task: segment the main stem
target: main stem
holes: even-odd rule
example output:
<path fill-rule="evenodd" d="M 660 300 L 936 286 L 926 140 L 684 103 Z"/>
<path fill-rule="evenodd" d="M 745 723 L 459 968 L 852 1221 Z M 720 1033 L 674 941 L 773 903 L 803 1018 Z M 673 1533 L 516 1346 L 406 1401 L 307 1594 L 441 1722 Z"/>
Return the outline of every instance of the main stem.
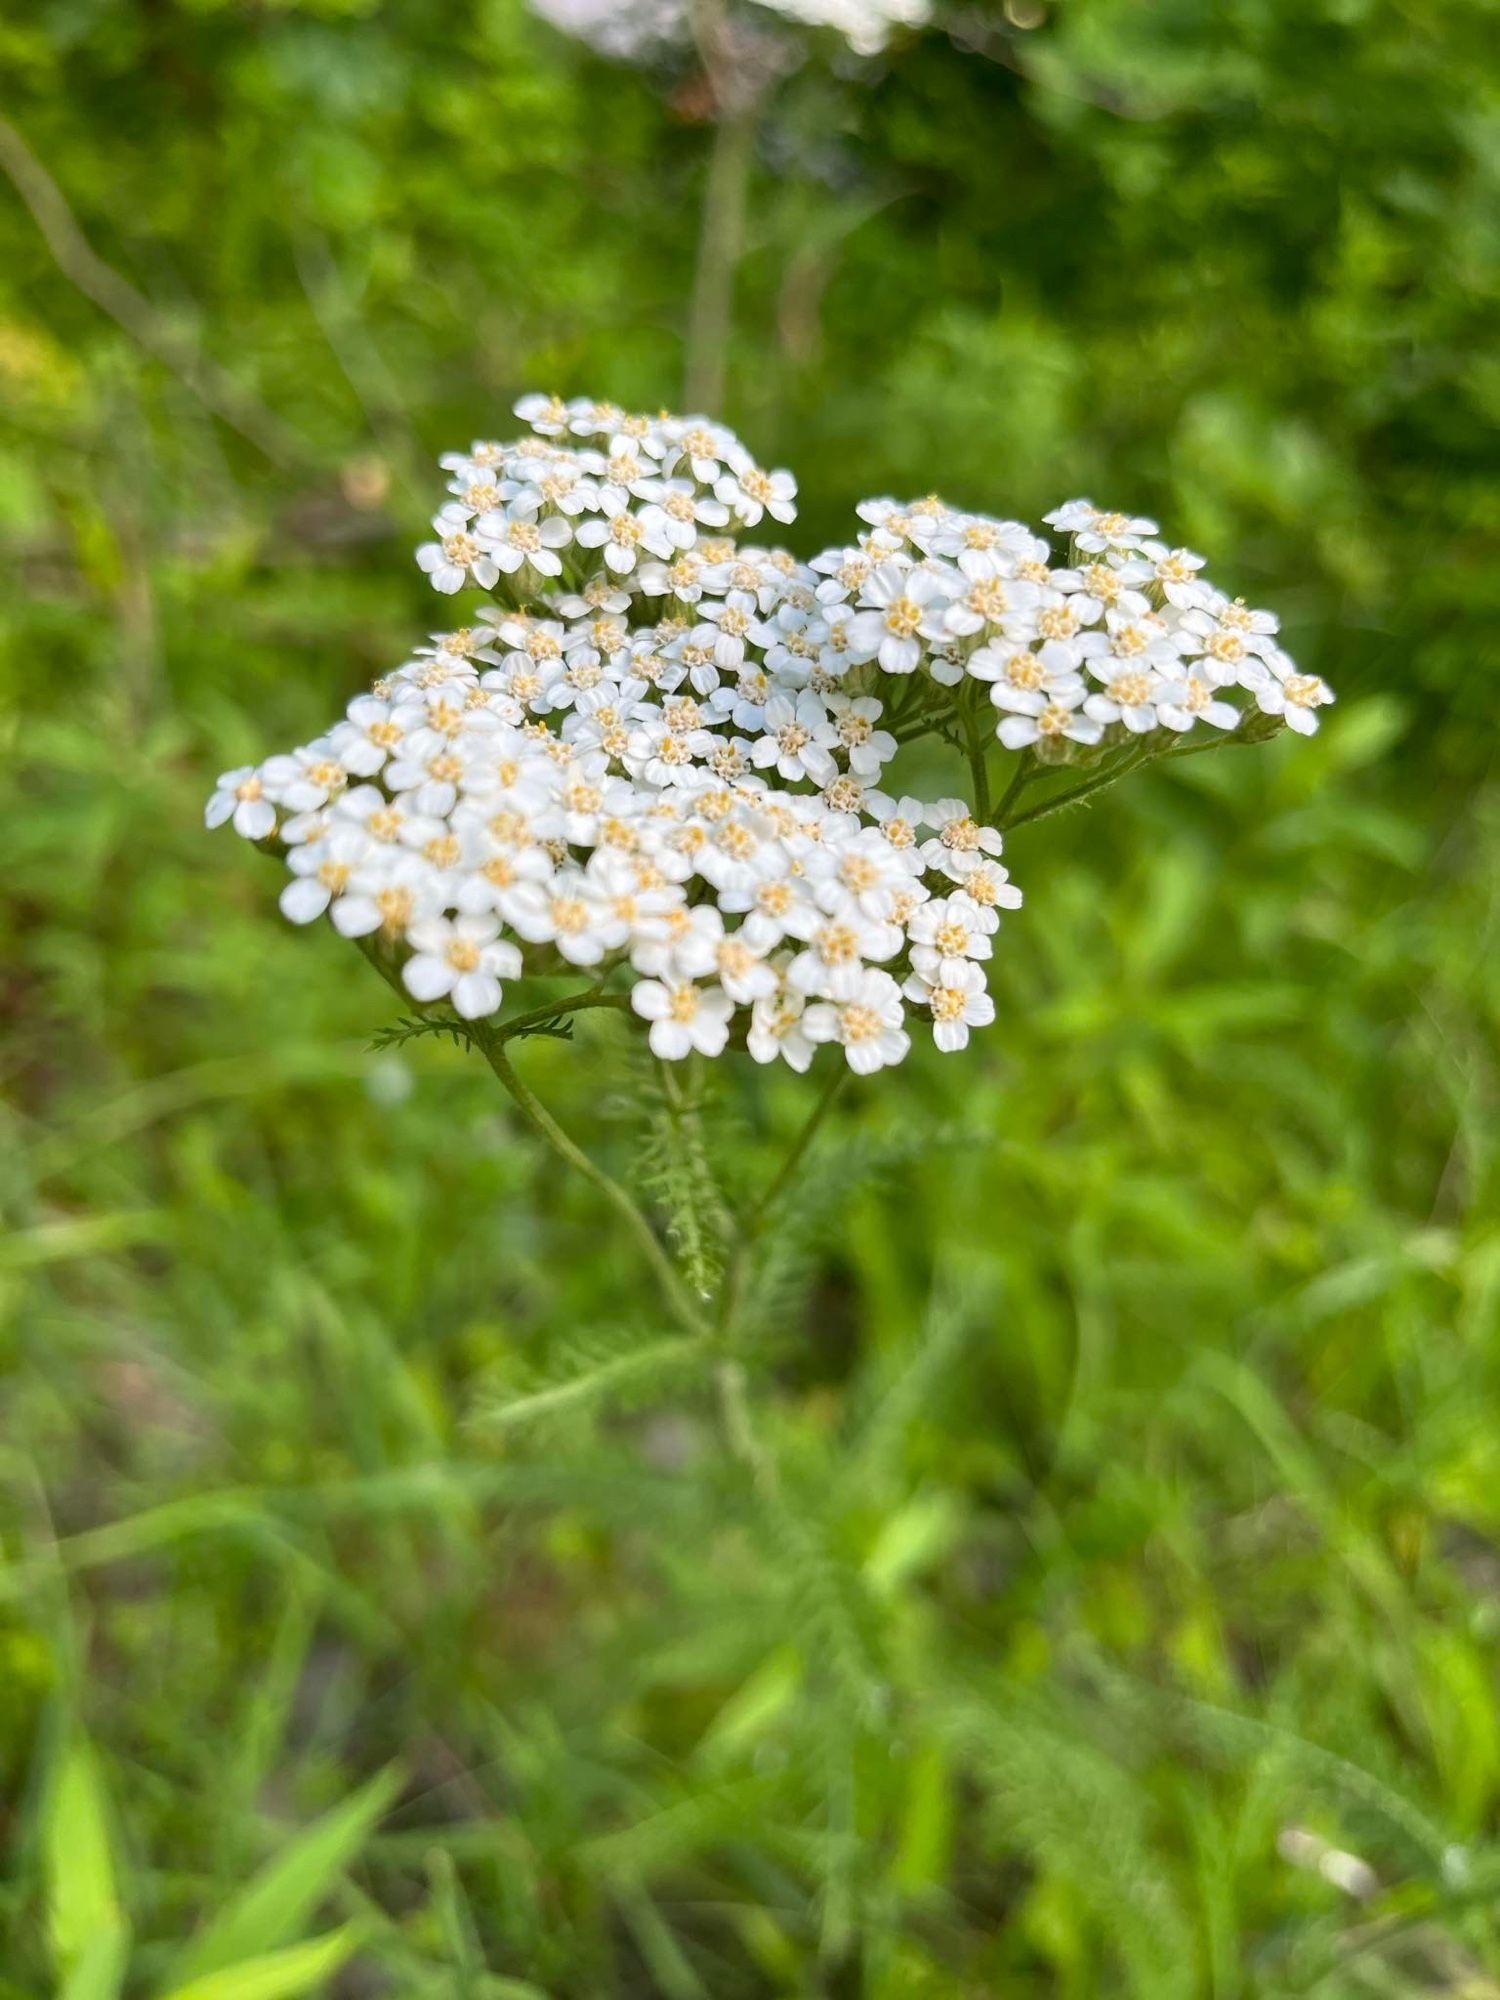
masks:
<path fill-rule="evenodd" d="M 503 1039 L 491 1033 L 480 1033 L 475 1039 L 489 1066 L 533 1128 L 561 1158 L 594 1186 L 624 1220 L 653 1271 L 667 1304 L 687 1331 L 697 1336 L 707 1333 L 707 1324 L 673 1267 L 669 1256 L 647 1218 L 628 1191 L 572 1140 L 517 1072 L 506 1052 Z"/>
<path fill-rule="evenodd" d="M 754 1245 L 770 1213 L 792 1183 L 848 1074 L 842 1062 L 834 1066 L 782 1163 L 738 1227 L 738 1240 L 711 1320 L 684 1286 L 661 1239 L 631 1194 L 574 1141 L 518 1073 L 505 1048 L 511 1037 L 571 1013 L 594 1007 L 625 1004 L 621 996 L 604 994 L 596 986 L 493 1026 L 484 1022 L 465 1023 L 468 1035 L 528 1123 L 559 1158 L 597 1190 L 623 1220 L 652 1271 L 667 1306 L 689 1336 L 711 1350 L 727 1441 L 764 1493 L 775 1491 L 775 1468 L 751 1425 L 745 1369 L 731 1349 Z M 355 940 L 369 961 L 404 1001 L 412 1002 L 397 970 L 374 939 Z"/>

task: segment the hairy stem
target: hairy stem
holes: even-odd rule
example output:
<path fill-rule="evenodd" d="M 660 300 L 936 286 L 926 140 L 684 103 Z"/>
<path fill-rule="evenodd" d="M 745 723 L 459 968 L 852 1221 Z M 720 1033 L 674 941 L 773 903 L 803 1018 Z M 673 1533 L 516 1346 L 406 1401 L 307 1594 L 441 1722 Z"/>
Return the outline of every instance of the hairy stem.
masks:
<path fill-rule="evenodd" d="M 1217 750 L 1249 739 L 1237 733 L 1227 733 L 1185 743 L 1180 742 L 1163 749 L 1152 749 L 1150 737 L 1141 739 L 1140 746 L 1131 748 L 1116 765 L 1069 790 L 1053 796 L 1002 824 L 1008 827 L 1020 826 L 1066 809 L 1149 763 L 1172 761 Z M 1012 790 L 1018 789 L 1014 780 Z"/>
<path fill-rule="evenodd" d="M 1041 801 L 1038 805 L 1017 814 L 1008 821 L 1008 828 L 1013 829 L 1067 809 L 1093 794 L 1114 784 L 1147 759 L 1139 755 L 1128 755 L 1111 769 L 1099 773 L 1071 789 Z"/>

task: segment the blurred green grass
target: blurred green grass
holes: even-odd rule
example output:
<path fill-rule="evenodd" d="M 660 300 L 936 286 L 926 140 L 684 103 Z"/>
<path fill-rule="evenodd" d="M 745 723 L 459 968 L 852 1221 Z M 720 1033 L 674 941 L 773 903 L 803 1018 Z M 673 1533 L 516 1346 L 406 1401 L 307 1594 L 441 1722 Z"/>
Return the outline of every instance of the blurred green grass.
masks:
<path fill-rule="evenodd" d="M 1500 1993 L 1497 1048 L 1493 410 L 1495 92 L 1481 9 L 1258 1 L 1216 14 L 1079 1 L 1030 37 L 981 15 L 989 56 L 932 33 L 864 72 L 821 56 L 786 84 L 761 143 L 727 414 L 803 479 L 808 549 L 867 491 L 924 489 L 1033 514 L 1075 489 L 1160 513 L 1231 582 L 1286 609 L 1293 649 L 1341 692 L 1318 741 L 1191 761 L 1011 842 L 1028 908 L 1005 927 L 995 1034 L 848 1096 L 788 1255 L 782 1337 L 750 1392 L 776 1491 L 748 1490 L 692 1377 L 499 1411 L 662 1336 L 622 1241 L 524 1140 L 487 1077 L 438 1044 L 371 1052 L 393 1003 L 335 939 L 280 924 L 264 863 L 198 827 L 214 772 L 314 728 L 434 617 L 406 556 L 434 487 L 430 462 L 534 384 L 672 402 L 704 149 L 680 86 L 583 55 L 509 6 L 47 7 L 1 29 L 15 121 L 100 254 L 297 438 L 271 465 L 63 280 L 21 205 L 0 200 L 7 743 L 0 1585 L 0 1995 L 104 1993 L 166 1994 L 233 1961 L 292 1953 L 241 1991 L 411 1995 L 1336 1996 Z M 548 1100 L 627 1172 L 637 1138 L 600 1023 L 521 1053 Z M 798 1080 L 734 1077 L 716 1111 L 736 1176 L 753 1181 L 805 1102 Z M 1355 1895 L 1310 1863 L 1331 1848 L 1366 1864 Z"/>

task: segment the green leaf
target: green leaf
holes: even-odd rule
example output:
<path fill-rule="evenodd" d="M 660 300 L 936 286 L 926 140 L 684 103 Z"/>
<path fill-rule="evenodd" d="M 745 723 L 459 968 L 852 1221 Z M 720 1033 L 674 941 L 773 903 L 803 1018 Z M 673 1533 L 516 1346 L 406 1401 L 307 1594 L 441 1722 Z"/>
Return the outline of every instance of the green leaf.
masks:
<path fill-rule="evenodd" d="M 593 1352 L 586 1336 L 570 1341 L 556 1369 L 511 1393 L 496 1395 L 475 1412 L 475 1424 L 494 1429 L 508 1428 L 566 1412 L 573 1413 L 629 1396 L 643 1385 L 657 1392 L 686 1366 L 702 1363 L 704 1343 L 695 1337 L 673 1335 L 621 1349 L 601 1342 Z"/>
<path fill-rule="evenodd" d="M 389 1768 L 286 1843 L 272 1860 L 213 1919 L 183 1957 L 175 1973 L 178 1979 L 196 1983 L 219 1969 L 272 1950 L 292 1938 L 325 1899 L 391 1803 L 400 1785 L 399 1773 Z"/>
<path fill-rule="evenodd" d="M 417 1039 L 439 1037 L 451 1040 L 456 1046 L 470 1048 L 475 1046 L 475 1038 L 468 1025 L 457 1016 L 444 1014 L 425 1017 L 402 1017 L 392 1024 L 377 1031 L 369 1044 L 373 1051 L 389 1051 Z"/>
<path fill-rule="evenodd" d="M 111 2000 L 119 1992 L 128 1944 L 128 1926 L 117 1897 L 116 1878 L 108 1831 L 106 1801 L 92 1746 L 80 1737 L 66 1750 L 48 1801 L 43 1838 L 50 1943 L 56 1969 L 68 1977 L 63 1990 L 69 2000 Z"/>
<path fill-rule="evenodd" d="M 297 1946 L 241 1961 L 174 1987 L 161 2000 L 286 2000 L 313 1991 L 344 1964 L 358 1943 L 358 1926 L 350 1925 Z"/>
<path fill-rule="evenodd" d="M 97 1931 L 75 1960 L 58 1994 L 58 2000 L 116 2000 L 122 1989 L 129 1947 L 129 1933 L 123 1924 Z"/>
<path fill-rule="evenodd" d="M 480 1037 L 471 1025 L 453 1014 L 438 1014 L 424 1017 L 404 1017 L 375 1033 L 370 1044 L 371 1050 L 382 1052 L 399 1048 L 414 1040 L 437 1037 L 449 1039 L 457 1046 L 474 1049 L 480 1048 Z M 503 1022 L 496 1031 L 506 1040 L 539 1037 L 566 1040 L 573 1040 L 574 1024 L 571 1016 L 561 1013 L 526 1025 L 508 1028 Z"/>

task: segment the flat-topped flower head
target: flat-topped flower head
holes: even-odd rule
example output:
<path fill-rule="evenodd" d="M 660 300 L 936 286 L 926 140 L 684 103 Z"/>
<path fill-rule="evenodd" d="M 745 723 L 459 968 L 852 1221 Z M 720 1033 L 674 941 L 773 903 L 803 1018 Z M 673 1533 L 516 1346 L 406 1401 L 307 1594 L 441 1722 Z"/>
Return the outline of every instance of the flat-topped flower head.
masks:
<path fill-rule="evenodd" d="M 607 402 L 536 394 L 515 406 L 527 432 L 445 455 L 448 494 L 416 559 L 439 593 L 484 592 L 480 609 L 381 677 L 320 737 L 220 776 L 204 817 L 284 856 L 283 914 L 367 941 L 415 1001 L 475 1021 L 500 1013 L 509 980 L 573 965 L 621 989 L 664 1060 L 730 1055 L 805 1070 L 826 1041 L 861 1075 L 903 1060 L 911 1016 L 930 1023 L 936 1048 L 952 1053 L 996 1013 L 986 983 L 1002 913 L 1021 906 L 989 814 L 986 758 L 1017 757 L 1007 802 L 1054 766 L 1080 760 L 1101 772 L 1172 749 L 1190 732 L 1312 734 L 1333 692 L 1285 653 L 1276 617 L 1216 588 L 1201 556 L 1161 539 L 1154 522 L 1073 500 L 1046 518 L 1069 544 L 1064 567 L 1025 524 L 953 508 L 938 496 L 863 502 L 853 539 L 804 562 L 739 536 L 795 517 L 792 474 L 762 469 L 732 431 L 704 416 L 636 415 Z M 909 741 L 926 734 L 968 765 L 973 792 L 925 800 L 888 781 Z"/>

